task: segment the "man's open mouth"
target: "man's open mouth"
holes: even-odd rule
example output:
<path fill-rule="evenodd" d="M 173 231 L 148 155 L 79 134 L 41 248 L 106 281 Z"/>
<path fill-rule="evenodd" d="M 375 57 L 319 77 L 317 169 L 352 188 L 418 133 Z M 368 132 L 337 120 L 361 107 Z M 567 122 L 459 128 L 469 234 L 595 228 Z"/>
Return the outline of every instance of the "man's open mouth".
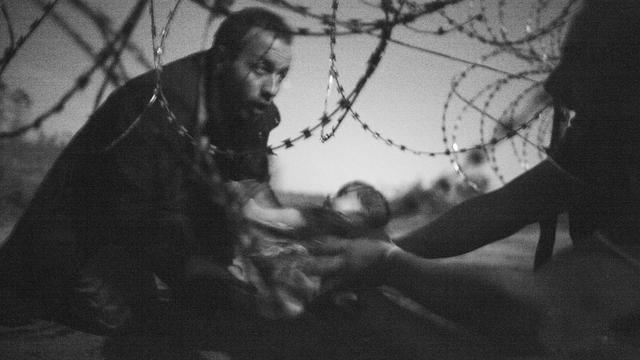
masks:
<path fill-rule="evenodd" d="M 263 112 L 268 108 L 269 104 L 270 103 L 262 102 L 254 102 L 251 104 L 254 111 L 254 112 L 258 112 L 262 113 Z"/>

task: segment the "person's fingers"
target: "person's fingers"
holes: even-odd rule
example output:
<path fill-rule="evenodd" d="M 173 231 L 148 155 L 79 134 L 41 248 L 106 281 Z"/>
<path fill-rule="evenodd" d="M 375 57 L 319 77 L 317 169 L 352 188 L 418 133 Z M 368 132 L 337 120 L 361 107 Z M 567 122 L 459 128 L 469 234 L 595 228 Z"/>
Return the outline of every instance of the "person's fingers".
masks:
<path fill-rule="evenodd" d="M 304 268 L 304 272 L 311 275 L 325 276 L 337 274 L 343 272 L 346 265 L 344 258 L 340 256 L 314 256 L 305 262 Z"/>
<path fill-rule="evenodd" d="M 307 247 L 312 254 L 317 255 L 335 255 L 339 254 L 344 253 L 350 240 L 341 239 L 332 237 L 326 237 L 317 239 L 315 239 L 308 242 Z"/>
<path fill-rule="evenodd" d="M 329 277 L 323 279 L 319 292 L 321 294 L 328 294 L 333 293 L 337 291 L 342 290 L 349 288 L 350 281 L 342 277 Z"/>

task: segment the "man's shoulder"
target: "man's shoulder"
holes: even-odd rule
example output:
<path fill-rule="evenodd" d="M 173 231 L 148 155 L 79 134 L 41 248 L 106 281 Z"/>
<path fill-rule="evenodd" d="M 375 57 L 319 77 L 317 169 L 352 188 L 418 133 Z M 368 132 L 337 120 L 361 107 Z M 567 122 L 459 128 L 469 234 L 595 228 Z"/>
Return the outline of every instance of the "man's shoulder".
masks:
<path fill-rule="evenodd" d="M 197 52 L 171 62 L 163 67 L 161 76 L 162 86 L 170 88 L 180 84 L 187 84 L 185 85 L 197 84 L 197 81 L 201 76 L 205 66 L 206 55 L 206 51 L 200 51 L 202 52 Z M 155 78 L 155 74 L 152 70 L 150 75 Z"/>
<path fill-rule="evenodd" d="M 170 87 L 174 84 L 181 83 L 192 83 L 193 80 L 198 78 L 202 69 L 207 51 L 201 51 L 186 56 L 173 61 L 167 64 L 162 66 L 160 74 L 161 83 L 162 87 Z M 156 87 L 157 77 L 156 69 L 151 69 L 137 76 L 130 80 L 120 88 Z"/>
<path fill-rule="evenodd" d="M 157 75 L 155 70 L 150 70 L 130 80 L 126 84 L 115 90 L 93 115 L 83 131 L 86 135 L 92 134 L 102 139 L 109 139 L 113 140 L 129 128 L 138 116 L 142 115 L 152 99 L 153 94 L 157 84 Z M 179 116 L 189 112 L 195 103 L 194 95 L 197 90 L 197 81 L 201 67 L 200 62 L 205 54 L 201 52 L 190 55 L 172 62 L 163 67 L 161 73 L 161 83 L 164 94 L 172 111 Z"/>

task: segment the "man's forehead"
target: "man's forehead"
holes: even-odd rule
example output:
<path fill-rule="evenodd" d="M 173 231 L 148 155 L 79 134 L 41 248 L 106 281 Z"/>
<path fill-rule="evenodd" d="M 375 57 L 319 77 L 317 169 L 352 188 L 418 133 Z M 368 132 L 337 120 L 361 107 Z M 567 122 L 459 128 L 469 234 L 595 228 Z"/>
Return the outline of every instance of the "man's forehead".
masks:
<path fill-rule="evenodd" d="M 288 65 L 291 61 L 292 56 L 291 45 L 286 41 L 278 36 L 272 31 L 263 29 L 255 26 L 248 31 L 243 40 L 243 48 L 242 53 L 246 56 L 257 58 L 266 58 L 280 63 L 284 63 Z"/>

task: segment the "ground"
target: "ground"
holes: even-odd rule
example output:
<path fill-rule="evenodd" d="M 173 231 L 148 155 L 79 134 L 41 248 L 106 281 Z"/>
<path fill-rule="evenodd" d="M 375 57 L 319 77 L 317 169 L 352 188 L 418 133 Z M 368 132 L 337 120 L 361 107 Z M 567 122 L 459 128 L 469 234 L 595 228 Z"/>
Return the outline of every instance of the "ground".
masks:
<path fill-rule="evenodd" d="M 81 332 L 57 323 L 40 320 L 0 326 L 0 351 L 3 359 L 12 360 L 59 359 L 113 360 L 118 359 L 207 359 L 212 360 L 235 359 L 418 359 L 486 359 L 498 358 L 521 359 L 538 359 L 535 355 L 504 353 L 496 349 L 481 336 L 466 333 L 448 322 L 396 299 L 404 306 L 398 306 L 376 290 L 365 293 L 366 305 L 364 309 L 353 312 L 324 312 L 295 321 L 268 321 L 242 317 L 235 313 L 219 312 L 205 319 L 190 312 L 168 311 L 168 317 L 174 317 L 140 333 L 133 333 L 125 336 L 107 337 Z M 505 266 L 522 271 L 531 271 L 538 226 L 531 226 L 506 239 L 464 256 L 467 261 Z M 388 230 L 396 234 L 416 226 L 420 221 L 416 216 L 393 220 Z M 568 241 L 565 226 L 560 226 L 557 247 L 568 246 Z"/>

